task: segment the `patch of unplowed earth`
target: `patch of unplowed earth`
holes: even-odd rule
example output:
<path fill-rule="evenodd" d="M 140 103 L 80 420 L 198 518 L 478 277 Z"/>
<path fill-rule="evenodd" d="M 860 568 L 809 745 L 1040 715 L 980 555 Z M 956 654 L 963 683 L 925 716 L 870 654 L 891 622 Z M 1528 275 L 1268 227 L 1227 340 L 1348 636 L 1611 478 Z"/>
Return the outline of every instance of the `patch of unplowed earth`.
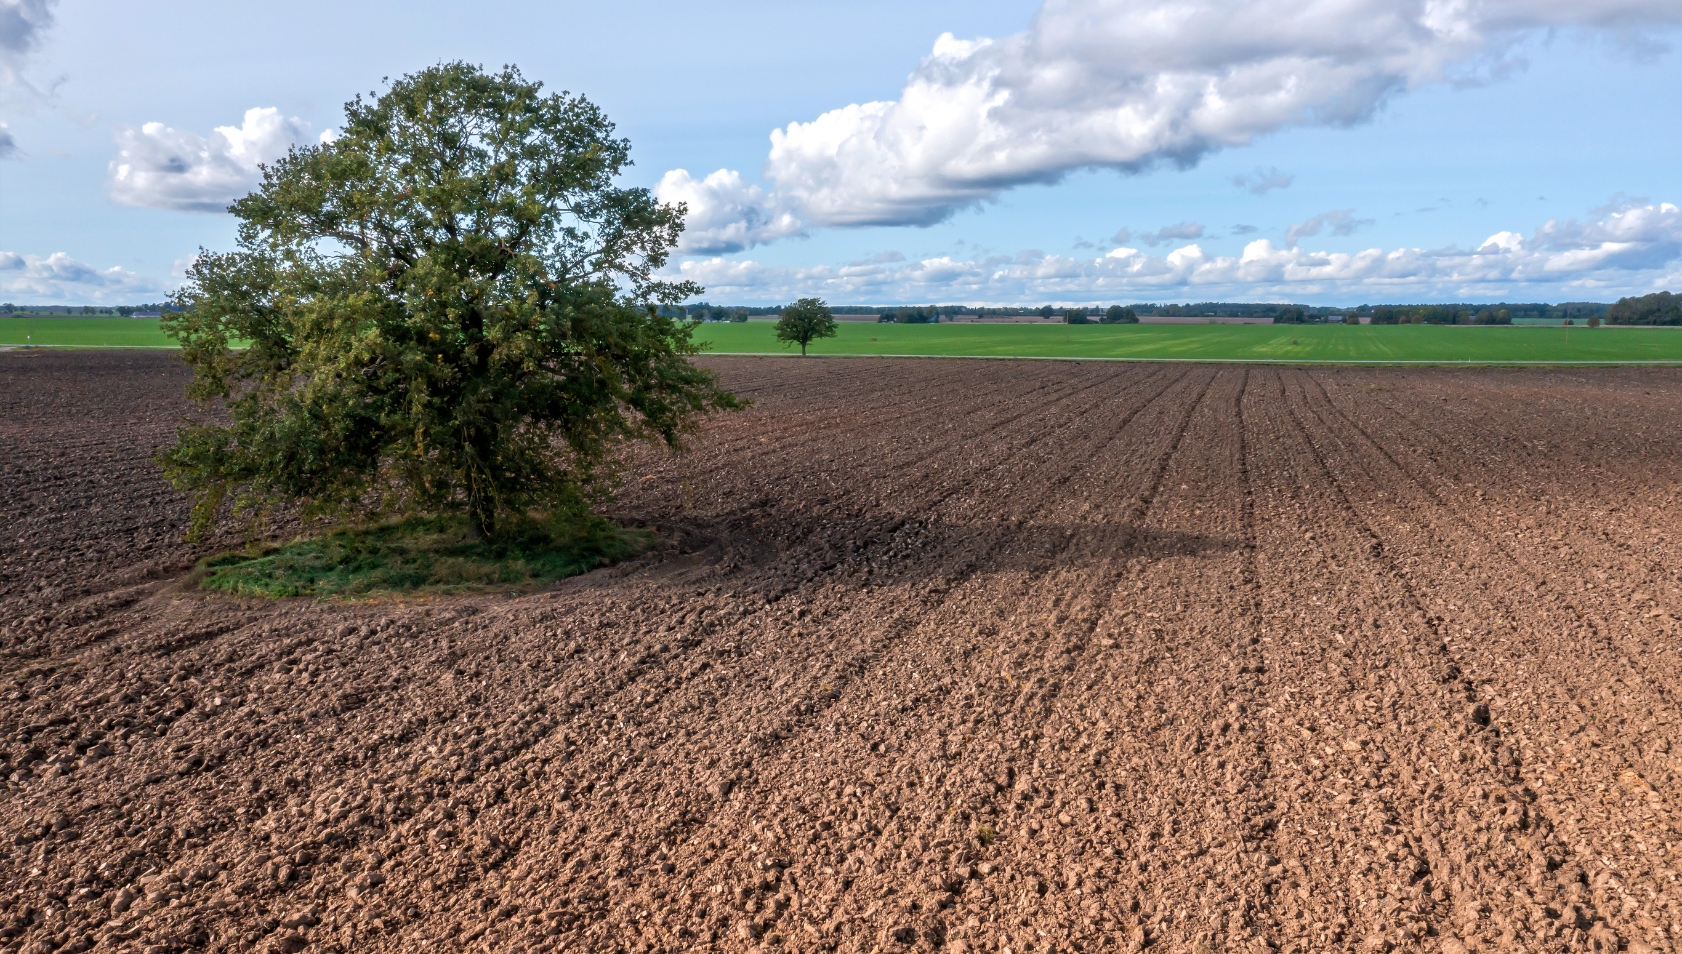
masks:
<path fill-rule="evenodd" d="M 348 604 L 233 602 L 192 593 L 184 575 L 199 552 L 178 543 L 188 509 L 146 460 L 171 435 L 185 375 L 168 355 L 0 353 L 0 951 L 1013 951 L 1682 951 L 1682 644 L 1678 644 L 1682 377 L 1670 371 L 1435 371 L 1046 363 L 707 359 L 753 407 L 709 422 L 687 457 L 638 456 L 615 513 L 659 530 L 662 550 L 536 593 Z"/>

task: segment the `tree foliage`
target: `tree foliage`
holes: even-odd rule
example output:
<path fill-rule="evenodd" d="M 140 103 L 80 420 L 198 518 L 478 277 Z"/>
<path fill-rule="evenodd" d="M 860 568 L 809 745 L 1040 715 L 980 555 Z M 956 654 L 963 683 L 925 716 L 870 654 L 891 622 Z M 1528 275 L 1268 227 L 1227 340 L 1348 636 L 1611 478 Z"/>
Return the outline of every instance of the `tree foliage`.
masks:
<path fill-rule="evenodd" d="M 1665 291 L 1644 296 L 1621 298 L 1607 310 L 1607 321 L 1614 324 L 1637 325 L 1682 325 L 1682 296 Z"/>
<path fill-rule="evenodd" d="M 837 333 L 836 323 L 830 309 L 823 300 L 815 298 L 802 298 L 784 308 L 776 325 L 776 336 L 778 340 L 799 345 L 804 356 L 810 342 L 816 339 L 835 337 Z"/>
<path fill-rule="evenodd" d="M 265 171 L 260 188 L 230 207 L 241 223 L 236 251 L 200 255 L 164 324 L 194 370 L 189 395 L 225 410 L 223 417 L 187 425 L 159 458 L 172 482 L 197 496 L 193 529 L 201 533 L 228 507 L 256 519 L 276 505 L 297 505 L 305 515 L 466 512 L 476 534 L 494 538 L 501 519 L 582 507 L 612 484 L 611 452 L 622 439 L 655 439 L 675 448 L 703 413 L 738 403 L 688 357 L 697 351 L 689 324 L 665 315 L 701 289 L 656 278 L 682 228 L 683 207 L 662 205 L 645 189 L 618 189 L 613 181 L 629 163 L 629 146 L 594 104 L 566 93 L 546 95 L 512 68 L 493 74 L 456 62 L 403 77 L 371 102 L 353 99 L 337 141 L 295 149 Z"/>
<path fill-rule="evenodd" d="M 1133 308 L 1116 305 L 1110 305 L 1102 314 L 1100 321 L 1105 324 L 1131 324 L 1138 323 L 1138 317 Z"/>

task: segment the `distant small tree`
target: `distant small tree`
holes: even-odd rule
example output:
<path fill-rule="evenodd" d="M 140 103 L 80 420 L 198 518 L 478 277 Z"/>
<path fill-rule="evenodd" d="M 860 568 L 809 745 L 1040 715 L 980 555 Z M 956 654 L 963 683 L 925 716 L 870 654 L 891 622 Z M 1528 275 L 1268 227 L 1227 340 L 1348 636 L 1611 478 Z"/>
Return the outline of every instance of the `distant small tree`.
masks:
<path fill-rule="evenodd" d="M 1111 305 L 1105 311 L 1101 319 L 1101 323 L 1108 324 L 1129 324 L 1138 323 L 1138 318 L 1133 308 L 1116 305 Z"/>
<path fill-rule="evenodd" d="M 1055 314 L 1055 309 L 1050 305 L 1044 305 L 1037 311 L 1041 318 L 1046 319 L 1052 318 Z"/>
<path fill-rule="evenodd" d="M 1088 314 L 1084 308 L 1071 308 L 1065 310 L 1064 315 L 1065 324 L 1090 324 Z"/>
<path fill-rule="evenodd" d="M 1601 324 L 1601 320 L 1599 316 L 1590 316 L 1587 321 L 1588 328 L 1598 328 Z"/>
<path fill-rule="evenodd" d="M 750 317 L 748 312 L 745 308 L 733 309 L 729 314 L 729 321 L 733 323 L 746 323 Z"/>
<path fill-rule="evenodd" d="M 823 300 L 815 298 L 803 298 L 783 308 L 776 326 L 777 340 L 800 345 L 803 357 L 810 342 L 816 339 L 835 337 L 838 331 L 831 310 Z"/>

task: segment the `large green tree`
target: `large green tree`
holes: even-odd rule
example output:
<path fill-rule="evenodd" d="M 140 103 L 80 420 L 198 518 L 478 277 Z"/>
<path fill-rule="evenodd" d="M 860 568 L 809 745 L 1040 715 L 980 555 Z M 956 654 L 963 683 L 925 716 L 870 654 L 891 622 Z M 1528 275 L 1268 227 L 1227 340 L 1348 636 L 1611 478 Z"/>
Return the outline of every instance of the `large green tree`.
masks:
<path fill-rule="evenodd" d="M 815 298 L 803 298 L 783 308 L 776 326 L 776 336 L 778 340 L 799 345 L 804 356 L 811 341 L 821 338 L 835 337 L 837 333 L 836 323 L 830 308 L 823 300 Z"/>
<path fill-rule="evenodd" d="M 675 447 L 703 413 L 737 404 L 710 373 L 691 364 L 693 326 L 660 313 L 702 290 L 656 277 L 682 229 L 683 206 L 661 205 L 647 190 L 616 187 L 630 150 L 598 108 L 580 96 L 549 94 L 511 67 L 496 74 L 455 62 L 403 77 L 377 98 L 349 102 L 341 135 L 332 142 L 300 148 L 266 169 L 260 188 L 230 207 L 241 223 L 236 251 L 200 255 L 165 324 L 195 371 L 189 394 L 223 411 L 186 428 L 159 458 L 172 482 L 197 496 L 193 529 L 200 533 L 229 507 L 254 517 L 282 504 L 312 515 L 465 512 L 476 536 L 494 537 L 505 518 L 581 507 L 610 485 L 612 452 L 622 440 L 651 438 Z"/>

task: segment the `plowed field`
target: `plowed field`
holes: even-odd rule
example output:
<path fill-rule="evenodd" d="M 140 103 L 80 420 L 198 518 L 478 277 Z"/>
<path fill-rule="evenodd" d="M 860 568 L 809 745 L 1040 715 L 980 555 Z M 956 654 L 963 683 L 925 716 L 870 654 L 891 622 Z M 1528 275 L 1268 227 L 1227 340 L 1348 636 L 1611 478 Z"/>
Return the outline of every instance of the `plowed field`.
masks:
<path fill-rule="evenodd" d="M 177 542 L 187 509 L 145 460 L 172 432 L 184 376 L 167 354 L 0 354 L 0 951 L 991 951 L 1682 951 L 1682 675 L 1677 371 L 1374 370 L 1011 362 L 707 359 L 754 407 L 710 422 L 689 456 L 640 458 L 616 504 L 617 516 L 657 527 L 667 548 L 542 592 L 363 604 L 239 603 L 197 595 L 184 579 L 196 552 Z"/>

